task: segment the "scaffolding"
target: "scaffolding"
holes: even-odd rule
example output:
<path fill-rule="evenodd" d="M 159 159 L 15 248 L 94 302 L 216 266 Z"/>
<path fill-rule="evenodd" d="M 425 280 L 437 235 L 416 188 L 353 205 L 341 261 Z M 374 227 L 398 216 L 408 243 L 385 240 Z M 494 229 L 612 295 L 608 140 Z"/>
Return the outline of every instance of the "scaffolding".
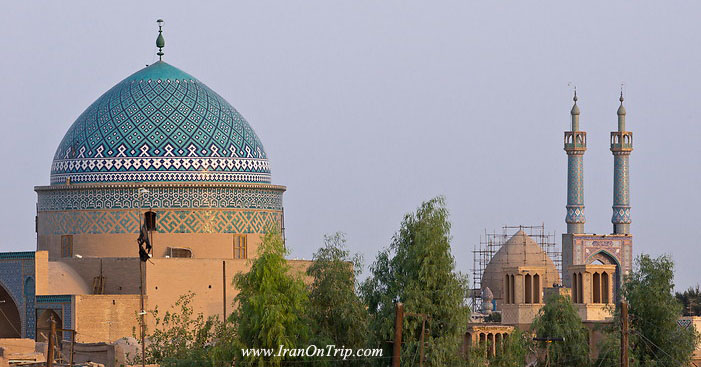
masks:
<path fill-rule="evenodd" d="M 522 225 L 514 226 L 503 226 L 501 232 L 494 231 L 489 233 L 485 230 L 484 234 L 480 236 L 479 246 L 473 246 L 472 290 L 471 288 L 471 310 L 480 310 L 481 304 L 482 277 L 487 266 L 496 253 L 506 241 L 510 239 L 517 231 L 522 230 L 535 241 L 553 262 L 561 279 L 562 277 L 562 253 L 559 249 L 555 241 L 556 236 L 555 232 L 546 232 L 544 224 L 534 226 L 526 226 Z"/>

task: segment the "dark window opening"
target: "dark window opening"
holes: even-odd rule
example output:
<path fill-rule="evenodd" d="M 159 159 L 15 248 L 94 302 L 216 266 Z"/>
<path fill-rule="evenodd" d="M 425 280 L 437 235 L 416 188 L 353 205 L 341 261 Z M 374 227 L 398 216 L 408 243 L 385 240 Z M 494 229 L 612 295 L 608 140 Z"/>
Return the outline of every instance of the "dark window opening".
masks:
<path fill-rule="evenodd" d="M 62 235 L 61 238 L 61 257 L 66 258 L 68 258 L 73 256 L 73 235 Z"/>
<path fill-rule="evenodd" d="M 186 248 L 181 248 L 169 247 L 168 250 L 168 256 L 172 258 L 192 258 L 192 252 L 190 249 Z"/>

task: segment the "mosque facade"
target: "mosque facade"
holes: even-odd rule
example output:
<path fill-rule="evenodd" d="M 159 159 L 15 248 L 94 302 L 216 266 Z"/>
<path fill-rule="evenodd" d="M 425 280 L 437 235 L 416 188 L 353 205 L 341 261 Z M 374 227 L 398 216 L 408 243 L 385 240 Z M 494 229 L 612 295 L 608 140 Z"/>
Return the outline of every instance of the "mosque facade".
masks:
<path fill-rule="evenodd" d="M 571 129 L 564 132 L 564 149 L 567 155 L 567 195 L 565 220 L 568 231 L 562 235 L 562 275 L 557 269 L 552 259 L 537 242 L 521 229 L 508 240 L 504 242 L 488 263 L 481 277 L 481 289 L 473 290 L 481 293 L 482 309 L 475 312 L 464 341 L 464 347 L 479 343 L 487 343 L 489 353 L 496 354 L 505 332 L 505 327 L 527 330 L 550 294 L 555 293 L 570 297 L 582 320 L 591 331 L 590 342 L 594 347 L 599 339 L 595 325 L 611 322 L 615 305 L 620 299 L 620 290 L 625 277 L 632 269 L 632 254 L 633 238 L 630 232 L 631 216 L 629 181 L 629 158 L 633 148 L 633 133 L 626 130 L 624 100 L 621 92 L 617 130 L 610 133 L 610 149 L 614 158 L 614 169 L 612 230 L 610 234 L 593 234 L 585 232 L 584 177 L 584 155 L 587 149 L 587 133 L 580 129 L 580 112 L 575 91 L 573 106 L 571 110 Z M 502 317 L 499 323 L 484 322 L 494 311 Z"/>
<path fill-rule="evenodd" d="M 254 257 L 264 235 L 270 232 L 284 233 L 283 186 L 272 184 L 269 161 L 261 140 L 243 116 L 223 98 L 199 80 L 162 60 L 164 41 L 159 32 L 159 61 L 132 74 L 107 91 L 86 109 L 69 128 L 56 150 L 50 169 L 49 185 L 37 187 L 36 223 L 37 251 L 0 253 L 0 309 L 5 317 L 0 317 L 0 338 L 17 337 L 46 340 L 51 317 L 58 321 L 59 328 L 75 330 L 77 342 L 110 342 L 133 334 L 139 327 L 138 315 L 141 310 L 168 309 L 187 291 L 194 292 L 193 309 L 206 315 L 224 317 L 230 313 L 236 290 L 231 283 L 234 275 L 248 268 L 248 259 Z M 142 260 L 137 240 L 141 235 L 150 247 L 146 258 Z M 304 271 L 309 262 L 291 260 L 293 269 Z"/>

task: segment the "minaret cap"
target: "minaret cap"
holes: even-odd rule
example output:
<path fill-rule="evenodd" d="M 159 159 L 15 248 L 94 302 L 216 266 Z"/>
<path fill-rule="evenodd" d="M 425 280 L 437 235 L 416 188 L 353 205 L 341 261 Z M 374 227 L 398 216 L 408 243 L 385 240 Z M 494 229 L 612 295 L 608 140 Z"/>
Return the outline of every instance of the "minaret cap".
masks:
<path fill-rule="evenodd" d="M 626 115 L 626 111 L 623 105 L 624 97 L 623 98 L 623 93 L 621 90 L 620 99 L 619 97 L 620 105 L 618 109 L 617 114 L 622 116 L 625 115 Z"/>
<path fill-rule="evenodd" d="M 576 89 L 575 89 L 573 98 L 574 104 L 571 110 L 571 115 L 579 115 L 580 113 L 580 111 L 577 104 L 578 99 L 576 91 Z"/>
<path fill-rule="evenodd" d="M 165 46 L 165 42 L 164 38 L 162 34 L 162 27 L 164 23 L 163 19 L 158 19 L 157 22 L 159 30 L 158 29 L 159 33 L 158 36 L 156 40 L 156 47 L 160 50 L 156 53 L 159 57 L 159 61 L 162 60 L 162 57 L 164 54 L 162 50 Z"/>

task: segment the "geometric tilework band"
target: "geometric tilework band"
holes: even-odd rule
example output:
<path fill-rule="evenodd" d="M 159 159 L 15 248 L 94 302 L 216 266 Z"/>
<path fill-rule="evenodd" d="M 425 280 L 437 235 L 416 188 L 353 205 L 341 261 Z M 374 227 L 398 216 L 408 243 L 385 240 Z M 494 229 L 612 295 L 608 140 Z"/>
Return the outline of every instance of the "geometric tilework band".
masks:
<path fill-rule="evenodd" d="M 282 190 L 255 188 L 203 186 L 196 187 L 179 186 L 175 187 L 148 187 L 149 193 L 139 197 L 138 188 L 102 188 L 98 187 L 81 189 L 49 190 L 38 190 L 38 211 L 47 211 L 110 209 L 165 208 L 209 208 L 282 210 Z"/>
<path fill-rule="evenodd" d="M 632 223 L 631 216 L 631 211 L 630 207 L 619 206 L 617 207 L 613 207 L 612 223 L 617 224 L 628 224 Z"/>
<path fill-rule="evenodd" d="M 159 233 L 266 233 L 276 227 L 279 231 L 282 221 L 282 212 L 273 210 L 219 209 L 153 209 L 158 215 L 157 225 Z M 39 235 L 88 234 L 105 234 L 138 233 L 139 223 L 139 210 L 72 210 L 70 211 L 48 211 L 39 213 Z"/>
<path fill-rule="evenodd" d="M 566 223 L 584 223 L 586 222 L 584 212 L 584 207 L 582 206 L 571 206 L 573 207 L 568 206 L 567 209 L 566 219 Z"/>

